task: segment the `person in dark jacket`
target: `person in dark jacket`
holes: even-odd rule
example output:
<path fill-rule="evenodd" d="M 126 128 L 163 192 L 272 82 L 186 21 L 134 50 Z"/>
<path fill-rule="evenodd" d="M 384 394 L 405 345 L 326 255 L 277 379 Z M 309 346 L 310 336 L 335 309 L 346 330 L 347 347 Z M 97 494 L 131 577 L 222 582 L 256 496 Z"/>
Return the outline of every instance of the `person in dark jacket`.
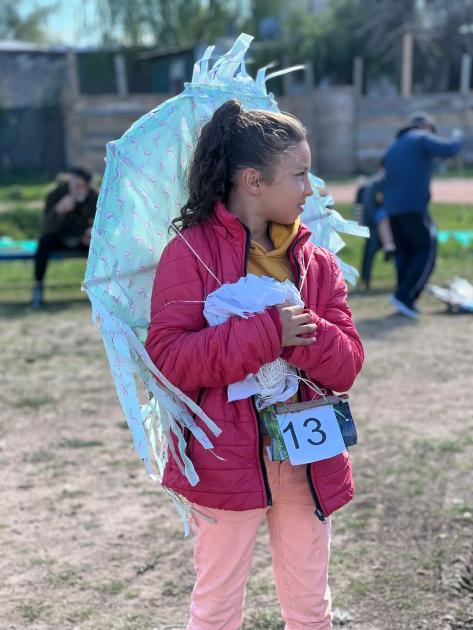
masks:
<path fill-rule="evenodd" d="M 90 185 L 92 176 L 86 169 L 78 167 L 70 170 L 68 181 L 59 185 L 47 195 L 44 211 L 42 237 L 41 235 L 35 257 L 35 284 L 32 297 L 32 306 L 37 309 L 43 302 L 43 281 L 50 256 L 54 251 L 63 250 L 76 250 L 86 256 L 88 252 L 92 226 L 96 210 L 98 196 L 96 191 Z"/>
<path fill-rule="evenodd" d="M 456 129 L 450 139 L 441 138 L 436 134 L 435 121 L 427 114 L 421 113 L 412 117 L 408 126 L 400 130 L 384 157 L 385 178 L 383 208 L 389 218 L 396 248 L 397 287 L 394 295 L 390 297 L 390 302 L 399 313 L 412 318 L 418 318 L 418 310 L 415 303 L 425 286 L 434 268 L 436 256 L 436 230 L 428 209 L 430 198 L 430 186 L 434 157 L 445 158 L 454 156 L 461 150 L 463 143 L 463 133 Z"/>

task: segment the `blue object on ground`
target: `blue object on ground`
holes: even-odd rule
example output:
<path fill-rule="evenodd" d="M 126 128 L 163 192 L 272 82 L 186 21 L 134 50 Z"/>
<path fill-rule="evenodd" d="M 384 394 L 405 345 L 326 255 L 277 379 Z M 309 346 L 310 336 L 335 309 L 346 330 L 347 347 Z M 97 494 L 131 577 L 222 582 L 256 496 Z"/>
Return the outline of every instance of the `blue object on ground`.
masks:
<path fill-rule="evenodd" d="M 450 239 L 458 241 L 463 247 L 468 248 L 472 240 L 473 242 L 473 230 L 440 230 L 438 233 L 438 241 L 440 244 L 444 244 Z"/>
<path fill-rule="evenodd" d="M 34 259 L 37 247 L 38 241 L 34 240 L 23 240 L 15 241 L 9 237 L 3 236 L 0 239 L 0 262 L 3 261 L 30 260 Z M 51 256 L 52 259 L 74 258 L 85 258 L 87 253 L 82 249 L 66 249 L 55 251 Z"/>

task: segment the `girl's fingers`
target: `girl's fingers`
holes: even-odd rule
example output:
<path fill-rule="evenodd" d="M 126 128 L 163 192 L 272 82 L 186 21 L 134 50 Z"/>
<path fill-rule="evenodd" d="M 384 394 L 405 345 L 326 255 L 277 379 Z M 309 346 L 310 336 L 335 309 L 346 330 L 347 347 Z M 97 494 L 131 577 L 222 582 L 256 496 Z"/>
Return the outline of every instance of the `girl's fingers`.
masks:
<path fill-rule="evenodd" d="M 298 335 L 309 333 L 314 333 L 317 329 L 317 328 L 316 324 L 304 324 L 306 325 L 302 325 L 298 326 L 297 336 Z"/>
<path fill-rule="evenodd" d="M 310 322 L 312 319 L 310 314 L 308 313 L 300 313 L 302 314 L 295 315 L 293 316 L 292 321 L 297 324 L 304 324 Z"/>
<path fill-rule="evenodd" d="M 291 305 L 287 303 L 282 303 L 284 304 L 277 305 L 278 310 L 288 312 L 293 316 L 303 313 L 304 308 L 303 306 L 295 305 Z"/>
<path fill-rule="evenodd" d="M 306 346 L 311 345 L 316 342 L 316 338 L 314 337 L 302 338 L 304 337 L 295 337 L 293 341 L 290 345 L 299 346 Z"/>

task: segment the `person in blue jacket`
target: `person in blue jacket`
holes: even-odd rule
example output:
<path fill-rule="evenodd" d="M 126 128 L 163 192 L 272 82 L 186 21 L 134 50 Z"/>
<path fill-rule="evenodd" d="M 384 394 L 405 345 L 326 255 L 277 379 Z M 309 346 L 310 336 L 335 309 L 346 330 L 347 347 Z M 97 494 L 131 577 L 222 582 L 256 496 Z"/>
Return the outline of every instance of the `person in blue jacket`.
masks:
<path fill-rule="evenodd" d="M 456 129 L 449 140 L 437 136 L 434 119 L 429 115 L 421 112 L 412 117 L 407 127 L 400 130 L 384 156 L 383 163 L 385 171 L 383 209 L 389 218 L 396 248 L 397 289 L 394 295 L 390 297 L 390 302 L 398 312 L 412 318 L 417 318 L 419 313 L 415 303 L 425 286 L 434 268 L 436 256 L 436 229 L 429 214 L 430 186 L 434 157 L 445 158 L 454 156 L 461 150 L 463 143 L 463 133 Z"/>

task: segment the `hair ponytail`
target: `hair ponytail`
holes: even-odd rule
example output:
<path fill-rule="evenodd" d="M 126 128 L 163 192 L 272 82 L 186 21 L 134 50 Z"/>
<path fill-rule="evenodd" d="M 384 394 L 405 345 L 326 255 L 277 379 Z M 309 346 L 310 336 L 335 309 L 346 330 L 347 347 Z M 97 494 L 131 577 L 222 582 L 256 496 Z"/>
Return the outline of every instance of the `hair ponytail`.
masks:
<path fill-rule="evenodd" d="M 306 139 L 306 130 L 296 118 L 288 114 L 254 110 L 244 111 L 237 100 L 229 100 L 217 109 L 208 123 L 203 127 L 190 167 L 188 178 L 189 197 L 185 205 L 181 208 L 180 216 L 173 220 L 174 226 L 180 230 L 205 221 L 213 214 L 215 203 L 220 200 L 226 201 L 233 185 L 236 172 L 244 167 L 252 167 L 262 171 L 266 180 L 270 181 L 273 165 L 278 156 L 292 145 Z"/>

